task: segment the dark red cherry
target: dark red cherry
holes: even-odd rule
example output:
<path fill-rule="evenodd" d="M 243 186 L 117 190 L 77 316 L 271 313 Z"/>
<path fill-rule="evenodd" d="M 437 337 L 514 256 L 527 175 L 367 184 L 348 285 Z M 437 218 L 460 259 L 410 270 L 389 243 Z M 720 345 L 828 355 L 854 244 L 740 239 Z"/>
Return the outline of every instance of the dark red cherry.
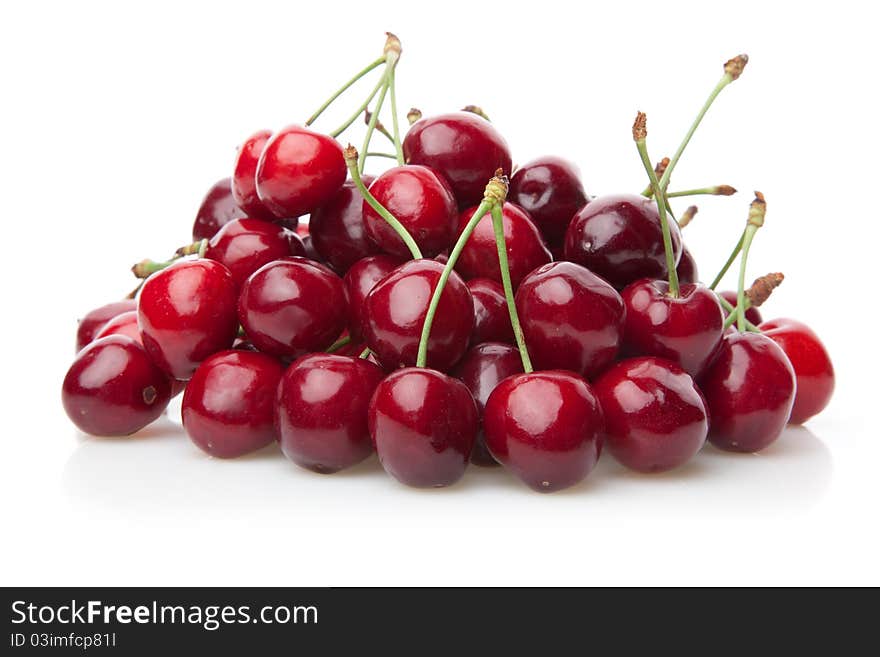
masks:
<path fill-rule="evenodd" d="M 374 286 L 400 264 L 399 259 L 385 255 L 376 255 L 363 258 L 352 265 L 348 270 L 343 278 L 348 302 L 348 329 L 352 336 L 357 339 L 363 336 L 362 325 L 364 304 L 367 296 Z"/>
<path fill-rule="evenodd" d="M 276 391 L 284 369 L 278 360 L 264 354 L 240 350 L 229 350 L 215 354 L 202 362 L 187 385 L 182 402 L 182 423 L 189 437 L 203 451 L 217 458 L 234 458 L 262 448 L 272 443 L 276 437 L 274 426 L 274 404 Z"/>
<path fill-rule="evenodd" d="M 721 308 L 714 293 L 700 284 L 681 284 L 679 297 L 670 297 L 669 284 L 665 281 L 642 279 L 631 284 L 621 293 L 626 311 L 623 344 L 624 353 L 634 356 L 656 356 L 675 362 L 692 376 L 697 376 L 713 358 L 721 342 L 723 330 L 723 316 Z"/>
<path fill-rule="evenodd" d="M 422 166 L 399 166 L 382 173 L 370 186 L 370 192 L 408 231 L 426 257 L 434 256 L 450 246 L 454 238 L 457 212 L 456 202 L 447 184 L 430 168 Z M 403 241 L 378 213 L 364 200 L 362 206 L 366 231 L 370 238 L 385 253 L 402 257 L 410 257 L 410 253 Z"/>
<path fill-rule="evenodd" d="M 522 207 L 529 215 L 541 231 L 548 244 L 554 246 L 561 246 L 568 226 L 573 216 L 589 201 L 581 182 L 579 170 L 574 164 L 562 158 L 551 156 L 544 156 L 531 161 L 517 169 L 511 178 L 508 200 Z"/>
<path fill-rule="evenodd" d="M 603 425 L 602 411 L 590 386 L 579 375 L 563 371 L 538 371 L 527 374 L 517 374 L 502 381 L 489 396 L 484 410 L 484 428 L 486 443 L 493 456 L 531 488 L 540 492 L 552 492 L 575 485 L 585 478 L 596 464 L 601 450 Z"/>
<path fill-rule="evenodd" d="M 797 384 L 795 398 L 789 421 L 795 424 L 800 424 L 822 411 L 830 401 L 835 385 L 834 369 L 828 352 L 816 334 L 806 325 L 793 319 L 781 318 L 764 322 L 759 327 L 763 333 L 781 347 L 791 363 L 795 373 Z"/>
<path fill-rule="evenodd" d="M 94 337 L 95 340 L 112 335 L 123 335 L 131 338 L 142 345 L 142 340 L 138 324 L 138 314 L 136 310 L 131 310 L 118 315 L 106 323 Z"/>
<path fill-rule="evenodd" d="M 364 257 L 380 252 L 367 235 L 364 218 L 363 198 L 353 182 L 347 181 L 328 202 L 312 211 L 308 225 L 315 249 L 322 259 L 342 275 L 357 261 Z M 369 187 L 374 179 L 370 176 L 363 176 L 363 183 Z"/>
<path fill-rule="evenodd" d="M 290 126 L 273 135 L 266 144 L 259 161 L 256 173 L 256 184 L 260 201 L 278 218 L 299 217 L 328 202 L 345 182 L 347 171 L 342 149 L 335 139 L 299 126 Z"/>
<path fill-rule="evenodd" d="M 660 358 L 644 357 L 621 361 L 602 374 L 593 386 L 605 419 L 605 445 L 622 465 L 637 471 L 649 473 L 666 471 L 681 466 L 692 458 L 706 442 L 708 423 L 705 401 L 690 376 L 676 364 Z"/>
<path fill-rule="evenodd" d="M 307 234 L 300 237 L 306 258 L 324 264 L 321 257 L 315 249 L 311 234 Z"/>
<path fill-rule="evenodd" d="M 431 296 L 443 270 L 443 265 L 429 258 L 404 262 L 375 285 L 364 302 L 362 329 L 367 343 L 384 369 L 390 370 L 415 364 L 421 333 Z M 474 323 L 473 301 L 467 287 L 460 277 L 453 270 L 441 295 L 428 343 L 427 364 L 444 372 L 457 362 L 465 352 Z"/>
<path fill-rule="evenodd" d="M 325 266 L 302 257 L 288 257 L 267 264 L 252 275 L 243 286 L 239 302 L 239 319 L 248 337 L 258 349 L 271 355 L 293 358 L 328 347 L 342 332 L 346 325 L 347 309 L 342 279 Z"/>
<path fill-rule="evenodd" d="M 725 335 L 717 358 L 700 379 L 699 384 L 707 402 L 711 421 L 709 439 L 715 446 L 729 451 L 754 452 L 764 449 L 780 436 L 790 416 L 795 394 L 796 380 L 792 366 L 784 352 L 771 338 L 758 333 L 733 331 Z"/>
<path fill-rule="evenodd" d="M 138 319 L 144 346 L 151 357 L 163 370 L 176 379 L 189 380 L 200 362 L 217 351 L 230 348 L 236 336 L 238 324 L 236 312 L 237 291 L 231 273 L 221 264 L 208 258 L 177 263 L 152 275 L 145 282 L 140 292 L 138 306 Z"/>
<path fill-rule="evenodd" d="M 753 307 L 748 307 L 745 313 L 746 319 L 754 325 L 757 326 L 762 323 L 763 319 L 759 308 Z M 736 307 L 738 296 L 736 291 L 723 291 L 718 294 L 734 307 Z M 727 317 L 729 313 L 723 308 L 724 316 Z"/>
<path fill-rule="evenodd" d="M 699 282 L 699 275 L 696 261 L 688 248 L 683 244 L 682 253 L 676 271 L 680 284 L 695 284 Z"/>
<path fill-rule="evenodd" d="M 598 373 L 614 360 L 620 345 L 624 321 L 624 306 L 620 296 L 608 283 L 584 267 L 570 262 L 557 262 L 543 266 L 529 274 L 521 283 L 516 294 L 516 305 L 528 349 L 534 366 L 539 369 L 567 369 L 589 377 Z"/>
<path fill-rule="evenodd" d="M 234 218 L 245 216 L 245 212 L 237 204 L 232 194 L 230 178 L 224 178 L 213 185 L 204 198 L 196 216 L 192 232 L 193 242 L 203 239 L 210 239 L 217 231 Z"/>
<path fill-rule="evenodd" d="M 247 216 L 251 218 L 272 221 L 276 217 L 261 201 L 258 196 L 256 184 L 256 174 L 259 160 L 272 133 L 266 129 L 252 134 L 240 147 L 237 154 L 231 185 L 231 192 L 234 200 Z"/>
<path fill-rule="evenodd" d="M 407 163 L 430 167 L 441 174 L 449 183 L 460 207 L 468 207 L 479 203 L 482 199 L 486 185 L 499 167 L 508 176 L 512 168 L 510 152 L 507 143 L 490 122 L 474 114 L 466 112 L 457 112 L 419 119 L 410 129 L 403 142 L 403 149 Z"/>
<path fill-rule="evenodd" d="M 478 426 L 478 414 L 476 405 L 466 386 L 460 381 L 435 370 L 422 368 L 404 368 L 393 373 L 379 383 L 369 404 L 368 427 L 380 461 L 384 469 L 401 483 L 416 487 L 441 487 L 455 483 L 463 475 L 475 442 Z"/>
<path fill-rule="evenodd" d="M 469 461 L 479 466 L 494 466 L 498 464 L 487 448 L 482 430 L 482 419 L 486 402 L 491 393 L 501 381 L 508 377 L 523 371 L 522 361 L 518 349 L 508 344 L 492 342 L 479 344 L 470 349 L 454 370 L 453 375 L 464 383 L 470 391 L 477 405 L 480 419 L 480 430 Z"/>
<path fill-rule="evenodd" d="M 80 351 L 93 340 L 95 336 L 106 323 L 118 315 L 133 310 L 137 309 L 137 302 L 131 298 L 119 301 L 112 302 L 89 311 L 78 323 L 76 338 L 76 352 Z"/>
<path fill-rule="evenodd" d="M 522 209 L 510 203 L 503 203 L 503 223 L 511 280 L 514 290 L 526 274 L 538 267 L 552 261 L 552 255 L 545 245 L 539 230 Z M 478 223 L 465 245 L 454 268 L 466 279 L 479 278 L 490 278 L 500 283 L 502 280 L 492 219 L 488 213 Z M 459 216 L 458 223 L 459 236 L 476 211 L 476 206 L 463 211 Z"/>
<path fill-rule="evenodd" d="M 372 444 L 367 424 L 367 415 L 370 399 L 385 374 L 378 366 L 364 359 L 333 354 L 312 354 L 296 360 L 286 371 L 278 388 L 276 420 L 282 450 L 287 457 L 301 467 L 323 474 L 333 473 L 361 462 L 372 453 Z"/>
<path fill-rule="evenodd" d="M 474 326 L 470 340 L 471 345 L 486 342 L 503 342 L 513 344 L 515 339 L 508 309 L 502 285 L 496 281 L 484 278 L 474 278 L 466 283 L 472 297 L 474 306 Z"/>
<path fill-rule="evenodd" d="M 619 290 L 637 279 L 644 278 L 664 279 L 668 276 L 660 221 L 655 202 L 651 199 L 636 195 L 610 195 L 595 198 L 575 214 L 567 230 L 564 248 L 565 258 L 584 266 L 605 279 Z M 682 248 L 679 229 L 675 222 L 669 219 L 675 262 L 679 261 Z"/>
<path fill-rule="evenodd" d="M 62 402 L 68 417 L 83 432 L 98 436 L 125 436 L 142 429 L 160 416 L 171 398 L 171 387 L 168 377 L 155 365 L 141 345 L 127 336 L 113 335 L 94 341 L 79 352 L 65 377 L 62 388 Z"/>

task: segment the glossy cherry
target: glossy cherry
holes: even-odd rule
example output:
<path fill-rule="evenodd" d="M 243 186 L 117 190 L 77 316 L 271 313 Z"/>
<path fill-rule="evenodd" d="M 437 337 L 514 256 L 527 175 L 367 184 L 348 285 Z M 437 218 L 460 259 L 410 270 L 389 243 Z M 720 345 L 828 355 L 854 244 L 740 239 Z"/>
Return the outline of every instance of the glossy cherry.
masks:
<path fill-rule="evenodd" d="M 624 306 L 620 296 L 607 282 L 584 267 L 570 262 L 557 262 L 543 266 L 529 274 L 521 283 L 516 294 L 516 306 L 533 365 L 539 369 L 567 369 L 589 377 L 598 373 L 614 360 L 621 343 L 624 319 Z"/>
<path fill-rule="evenodd" d="M 441 487 L 455 483 L 463 475 L 474 446 L 478 429 L 478 413 L 476 405 L 467 387 L 460 381 L 435 370 L 423 368 L 406 368 L 394 372 L 379 384 L 369 404 L 368 421 L 369 430 L 382 466 L 392 476 L 403 484 L 416 487 Z"/>
<path fill-rule="evenodd" d="M 605 419 L 605 446 L 621 464 L 636 471 L 649 473 L 666 471 L 681 466 L 692 458 L 703 446 L 707 438 L 708 426 L 706 403 L 691 377 L 675 363 L 660 358 L 644 357 L 621 361 L 602 374 L 593 386 Z"/>
<path fill-rule="evenodd" d="M 794 319 L 782 318 L 764 322 L 759 327 L 765 336 L 771 339 L 782 348 L 791 363 L 795 373 L 797 384 L 795 398 L 789 421 L 795 424 L 800 424 L 822 411 L 830 401 L 835 385 L 835 373 L 829 354 L 817 335 L 806 325 Z"/>
<path fill-rule="evenodd" d="M 724 338 L 718 356 L 698 382 L 706 399 L 711 420 L 709 439 L 715 446 L 729 451 L 756 452 L 770 445 L 780 436 L 790 415 L 795 395 L 796 382 L 794 370 L 783 350 L 770 338 L 759 333 L 730 331 Z"/>
<path fill-rule="evenodd" d="M 144 346 L 157 365 L 174 378 L 188 381 L 200 362 L 217 351 L 230 348 L 236 336 L 238 324 L 236 313 L 237 290 L 231 274 L 221 263 L 208 259 L 179 262 L 150 276 L 145 282 L 140 292 L 138 306 L 138 319 Z"/>
<path fill-rule="evenodd" d="M 118 315 L 106 323 L 94 337 L 95 340 L 112 335 L 123 335 L 131 338 L 142 345 L 142 340 L 138 323 L 138 314 L 136 310 L 131 310 Z"/>
<path fill-rule="evenodd" d="M 484 278 L 474 278 L 466 283 L 472 297 L 474 306 L 474 326 L 469 343 L 473 345 L 485 342 L 502 342 L 511 344 L 515 342 L 514 334 L 502 285 L 496 281 Z"/>
<path fill-rule="evenodd" d="M 668 274 L 659 215 L 654 200 L 636 195 L 610 195 L 595 198 L 575 214 L 567 230 L 564 247 L 565 258 L 584 266 L 605 279 L 619 290 L 640 278 L 665 279 Z M 670 226 L 675 262 L 679 261 L 682 249 L 680 233 L 677 225 L 670 220 Z"/>
<path fill-rule="evenodd" d="M 125 436 L 142 429 L 160 416 L 171 398 L 171 386 L 168 377 L 155 365 L 140 344 L 124 335 L 113 335 L 94 341 L 79 352 L 64 379 L 62 390 L 62 402 L 68 417 L 83 432 L 98 436 Z"/>
<path fill-rule="evenodd" d="M 456 202 L 447 183 L 428 167 L 411 165 L 392 168 L 380 175 L 370 186 L 369 191 L 408 231 L 426 257 L 434 256 L 450 246 L 454 238 L 457 214 Z M 372 241 L 385 253 L 402 257 L 411 257 L 410 252 L 400 237 L 376 211 L 364 199 L 362 206 L 366 231 Z"/>
<path fill-rule="evenodd" d="M 699 275 L 696 261 L 687 246 L 683 245 L 681 256 L 676 271 L 680 284 L 695 284 L 699 282 Z"/>
<path fill-rule="evenodd" d="M 278 360 L 264 354 L 238 349 L 219 352 L 202 362 L 187 385 L 182 402 L 182 420 L 184 428 L 195 445 L 212 456 L 220 458 L 234 458 L 262 448 L 272 443 L 276 437 L 274 426 L 274 404 L 276 391 L 284 369 Z"/>
<path fill-rule="evenodd" d="M 533 160 L 518 168 L 511 178 L 508 200 L 524 209 L 539 228 L 548 244 L 555 247 L 562 245 L 569 224 L 573 216 L 588 203 L 588 198 L 580 179 L 580 172 L 574 164 L 562 158 L 553 156 L 545 156 Z"/>
<path fill-rule="evenodd" d="M 252 134 L 239 148 L 234 167 L 233 176 L 231 180 L 231 192 L 234 200 L 249 218 L 271 221 L 277 217 L 265 206 L 259 198 L 256 185 L 256 174 L 259 160 L 272 133 L 266 129 Z"/>
<path fill-rule="evenodd" d="M 391 256 L 383 255 L 375 255 L 363 258 L 352 265 L 348 270 L 343 278 L 348 304 L 348 329 L 353 338 L 360 339 L 363 335 L 362 326 L 364 305 L 367 296 L 374 286 L 400 264 L 400 260 Z"/>
<path fill-rule="evenodd" d="M 468 207 L 479 203 L 482 199 L 486 184 L 500 167 L 508 176 L 512 168 L 509 148 L 505 140 L 487 120 L 468 112 L 458 112 L 423 118 L 412 125 L 403 142 L 403 150 L 407 163 L 428 166 L 440 173 L 451 186 L 460 207 Z"/>
<path fill-rule="evenodd" d="M 511 376 L 502 381 L 489 396 L 484 410 L 484 428 L 486 443 L 491 453 L 497 460 L 531 488 L 540 492 L 552 492 L 576 485 L 588 475 L 598 460 L 602 444 L 603 418 L 601 408 L 590 386 L 579 376 L 571 372 L 550 370 Z"/>
<path fill-rule="evenodd" d="M 204 198 L 196 216 L 192 232 L 193 242 L 203 239 L 210 239 L 220 228 L 233 219 L 245 216 L 245 212 L 237 204 L 232 194 L 230 178 L 224 178 L 213 185 Z"/>
<path fill-rule="evenodd" d="M 281 448 L 287 458 L 304 468 L 323 474 L 333 473 L 361 462 L 369 456 L 373 450 L 367 423 L 367 413 L 371 397 L 385 374 L 378 366 L 364 359 L 333 354 L 312 354 L 296 360 L 286 371 L 278 388 L 276 418 Z"/>
<path fill-rule="evenodd" d="M 315 249 L 319 257 L 342 275 L 357 261 L 367 256 L 378 253 L 379 249 L 367 234 L 364 218 L 363 197 L 351 181 L 347 181 L 328 202 L 312 211 L 308 225 Z M 370 176 L 363 176 L 364 185 L 369 186 L 374 179 Z"/>
<path fill-rule="evenodd" d="M 762 323 L 763 318 L 759 308 L 753 307 L 747 307 L 745 314 L 747 320 L 756 326 Z M 737 306 L 738 298 L 737 292 L 733 291 L 723 291 L 718 294 L 735 308 Z M 727 317 L 729 313 L 723 308 L 724 316 Z"/>
<path fill-rule="evenodd" d="M 243 286 L 239 301 L 239 319 L 248 337 L 259 350 L 280 357 L 294 358 L 326 348 L 342 333 L 347 321 L 347 307 L 342 279 L 325 266 L 303 257 L 288 257 L 267 264 L 252 275 Z"/>
<path fill-rule="evenodd" d="M 375 285 L 367 297 L 364 305 L 362 327 L 365 340 L 386 370 L 415 364 L 422 329 L 431 297 L 443 270 L 443 265 L 429 258 L 404 262 Z M 441 295 L 427 347 L 427 365 L 445 372 L 465 354 L 474 323 L 473 301 L 467 286 L 453 270 Z"/>
<path fill-rule="evenodd" d="M 125 312 L 137 309 L 137 302 L 131 298 L 119 301 L 112 302 L 89 311 L 78 323 L 76 338 L 76 351 L 78 352 L 91 342 L 95 336 L 106 323 L 115 317 Z"/>

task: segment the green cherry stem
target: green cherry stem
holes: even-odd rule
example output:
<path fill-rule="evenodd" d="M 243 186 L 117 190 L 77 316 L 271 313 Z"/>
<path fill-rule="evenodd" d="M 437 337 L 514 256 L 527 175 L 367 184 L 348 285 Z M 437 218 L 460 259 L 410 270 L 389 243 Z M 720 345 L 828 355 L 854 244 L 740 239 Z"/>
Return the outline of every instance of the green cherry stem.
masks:
<path fill-rule="evenodd" d="M 693 189 L 674 192 L 667 192 L 667 198 L 683 197 L 701 195 L 730 196 L 736 193 L 736 189 L 728 185 L 719 185 L 717 186 Z"/>
<path fill-rule="evenodd" d="M 734 306 L 725 299 L 719 295 L 716 295 L 720 305 L 725 309 L 728 314 L 727 318 L 725 320 L 723 327 L 725 329 L 731 326 L 737 319 L 736 307 Z M 748 320 L 746 320 L 746 326 L 747 330 L 755 332 L 760 332 L 760 329 L 753 324 Z"/>
<path fill-rule="evenodd" d="M 358 72 L 332 95 L 306 120 L 305 125 L 309 126 L 340 96 L 358 81 L 370 72 L 381 65 L 386 62 L 386 57 L 383 53 L 383 55 Z"/>
<path fill-rule="evenodd" d="M 397 159 L 397 155 L 392 153 L 376 152 L 368 152 L 366 157 L 379 157 L 391 159 Z"/>
<path fill-rule="evenodd" d="M 336 129 L 329 133 L 333 138 L 337 137 L 355 122 L 366 110 L 370 103 L 376 95 L 382 89 L 385 84 L 385 79 L 383 75 L 380 79 L 366 99 L 346 121 Z"/>
<path fill-rule="evenodd" d="M 399 122 L 396 94 L 396 67 L 392 67 L 390 73 L 390 80 L 389 84 L 390 90 L 390 108 L 392 115 L 392 129 L 393 141 L 397 158 L 398 165 L 403 166 L 405 162 L 403 153 Z"/>
<path fill-rule="evenodd" d="M 367 129 L 357 167 L 360 174 L 364 173 L 366 158 L 370 143 L 377 124 L 379 115 L 389 87 L 387 70 L 386 74 L 383 78 L 383 83 L 368 123 Z"/>
<path fill-rule="evenodd" d="M 755 198 L 750 206 L 747 224 L 744 234 L 737 292 L 737 329 L 741 332 L 745 330 L 746 291 L 745 286 L 745 275 L 750 248 L 757 230 L 763 225 L 766 209 L 766 202 L 761 192 L 755 192 Z"/>
<path fill-rule="evenodd" d="M 383 77 L 383 85 L 380 91 L 374 108 L 368 123 L 367 131 L 358 161 L 358 171 L 363 174 L 367 154 L 372 137 L 375 130 L 386 95 L 393 86 L 394 80 L 394 72 L 402 51 L 400 40 L 393 34 L 388 32 L 383 54 L 386 65 Z M 395 123 L 397 119 L 395 110 Z"/>
<path fill-rule="evenodd" d="M 739 255 L 742 249 L 745 237 L 745 229 L 724 265 L 715 277 L 709 287 L 710 290 L 715 290 L 734 262 Z"/>
<path fill-rule="evenodd" d="M 352 338 L 350 335 L 339 339 L 335 342 L 329 347 L 324 351 L 327 353 L 333 353 L 344 347 L 348 345 L 352 342 Z"/>
<path fill-rule="evenodd" d="M 358 357 L 361 359 L 365 359 L 369 357 L 372 353 L 371 348 L 367 347 L 360 353 Z"/>

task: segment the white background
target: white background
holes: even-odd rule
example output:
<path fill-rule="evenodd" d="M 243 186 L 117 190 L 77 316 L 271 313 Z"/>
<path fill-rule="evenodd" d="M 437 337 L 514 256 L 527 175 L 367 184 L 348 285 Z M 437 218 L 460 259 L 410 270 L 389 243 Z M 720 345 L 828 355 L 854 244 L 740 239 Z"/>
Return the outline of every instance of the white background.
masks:
<path fill-rule="evenodd" d="M 710 10 L 711 3 L 633 2 L 426 3 L 380 2 L 241 3 L 4 3 L 0 13 L 0 188 L 2 192 L 2 417 L 0 583 L 5 584 L 184 585 L 500 584 L 879 584 L 876 307 L 874 284 L 878 230 L 877 23 L 861 3 L 741 3 Z M 754 188 L 768 196 L 767 223 L 755 242 L 750 276 L 781 269 L 788 276 L 764 316 L 792 315 L 806 321 L 823 337 L 837 365 L 838 392 L 826 412 L 758 456 L 728 455 L 708 448 L 683 470 L 654 478 L 628 474 L 606 457 L 582 486 L 556 495 L 537 496 L 502 472 L 472 468 L 460 484 L 443 491 L 410 491 L 384 475 L 375 461 L 330 478 L 301 471 L 272 451 L 229 463 L 205 458 L 168 419 L 130 440 L 100 440 L 81 437 L 62 412 L 58 390 L 72 354 L 77 316 L 130 290 L 129 265 L 145 257 L 161 258 L 186 241 L 202 194 L 217 179 L 230 173 L 236 145 L 256 129 L 301 121 L 340 83 L 380 53 L 386 29 L 398 32 L 405 48 L 398 75 L 401 111 L 415 104 L 428 114 L 481 104 L 510 142 L 516 163 L 547 153 L 577 160 L 589 193 L 640 190 L 646 182 L 629 132 L 636 110 L 647 111 L 651 154 L 669 154 L 721 73 L 722 61 L 742 51 L 752 56 L 744 76 L 721 95 L 675 173 L 674 188 L 726 183 L 744 191 L 731 198 L 702 199 L 697 220 L 685 232 L 705 278 L 711 278 L 739 235 Z M 363 86 L 317 126 L 329 130 L 361 100 Z"/>

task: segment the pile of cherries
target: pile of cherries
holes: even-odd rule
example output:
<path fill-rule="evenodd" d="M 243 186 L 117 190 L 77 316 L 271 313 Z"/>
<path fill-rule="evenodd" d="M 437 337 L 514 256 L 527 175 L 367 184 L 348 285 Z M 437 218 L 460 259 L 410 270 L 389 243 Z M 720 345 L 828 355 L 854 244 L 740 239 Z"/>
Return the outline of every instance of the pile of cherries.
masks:
<path fill-rule="evenodd" d="M 587 195 L 575 166 L 558 156 L 541 157 L 514 169 L 508 144 L 479 109 L 425 117 L 411 110 L 409 131 L 401 139 L 394 84 L 401 43 L 390 34 L 383 54 L 345 85 L 303 125 L 256 133 L 242 143 L 231 175 L 211 188 L 197 213 L 191 243 L 166 262 L 142 261 L 132 269 L 142 282 L 131 298 L 99 307 L 79 322 L 76 357 L 65 378 L 61 397 L 70 419 L 81 431 L 98 436 L 125 436 L 157 420 L 173 396 L 183 391 L 182 424 L 195 445 L 214 457 L 236 458 L 277 441 L 287 459 L 317 473 L 335 473 L 377 454 L 384 469 L 403 484 L 419 487 L 450 486 L 469 465 L 503 466 L 536 491 L 554 491 L 577 484 L 594 468 L 604 445 L 623 466 L 642 472 L 662 472 L 688 463 L 708 441 L 725 451 L 756 452 L 776 441 L 787 423 L 802 423 L 828 405 L 835 377 L 827 351 L 810 328 L 790 318 L 763 322 L 758 307 L 783 277 L 772 273 L 744 287 L 747 254 L 767 211 L 763 195 L 756 193 L 742 237 L 712 286 L 699 283 L 695 261 L 682 241 L 682 227 L 696 212 L 692 207 L 676 222 L 669 199 L 734 191 L 725 186 L 669 193 L 668 180 L 694 130 L 674 155 L 654 167 L 646 151 L 646 117 L 639 113 L 632 133 L 650 184 L 642 194 Z M 370 96 L 338 130 L 323 134 L 309 127 L 330 103 L 374 70 L 381 74 Z M 367 134 L 360 152 L 335 140 L 359 116 L 366 116 Z M 742 56 L 730 60 L 693 128 L 720 90 L 738 78 L 747 60 Z M 739 256 L 738 291 L 715 293 L 717 283 Z M 373 157 L 394 157 L 397 165 L 372 178 L 363 169 Z M 387 138 L 393 153 L 370 151 L 371 139 Z M 378 118 L 387 97 L 390 101 L 391 131 Z"/>

